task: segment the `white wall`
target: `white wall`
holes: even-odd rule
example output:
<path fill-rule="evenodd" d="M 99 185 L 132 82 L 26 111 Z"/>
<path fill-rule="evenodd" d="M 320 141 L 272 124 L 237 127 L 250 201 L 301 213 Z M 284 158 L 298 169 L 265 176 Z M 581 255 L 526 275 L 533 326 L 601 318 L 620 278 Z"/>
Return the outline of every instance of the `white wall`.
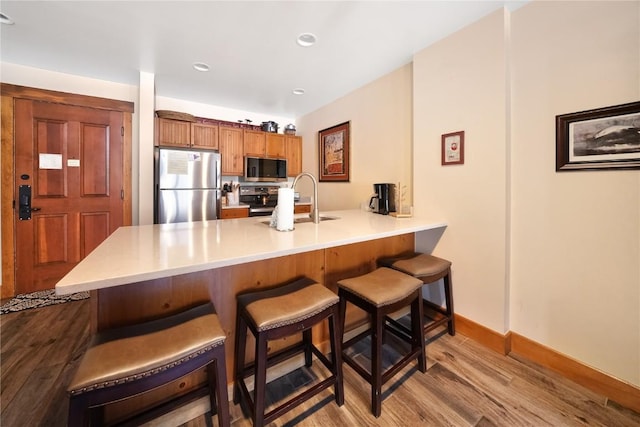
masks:
<path fill-rule="evenodd" d="M 555 115 L 563 114 L 640 100 L 640 2 L 587 1 L 583 2 L 535 2 L 513 13 L 511 31 L 513 58 L 513 165 L 512 172 L 513 194 L 513 255 L 511 283 L 511 330 L 624 380 L 640 386 L 640 171 L 607 171 L 555 172 Z"/>
<path fill-rule="evenodd" d="M 349 121 L 350 125 L 350 183 L 326 182 L 319 185 L 319 206 L 321 210 L 359 208 L 361 204 L 368 201 L 373 191 L 373 184 L 386 182 L 407 184 L 409 199 L 411 194 L 411 150 L 412 137 L 411 133 L 412 113 L 411 99 L 412 83 L 412 68 L 410 63 L 375 81 L 354 91 L 323 108 L 297 119 L 298 134 L 303 136 L 303 170 L 318 176 L 318 131 Z M 299 185 L 306 193 L 310 193 L 308 180 L 300 181 Z"/>

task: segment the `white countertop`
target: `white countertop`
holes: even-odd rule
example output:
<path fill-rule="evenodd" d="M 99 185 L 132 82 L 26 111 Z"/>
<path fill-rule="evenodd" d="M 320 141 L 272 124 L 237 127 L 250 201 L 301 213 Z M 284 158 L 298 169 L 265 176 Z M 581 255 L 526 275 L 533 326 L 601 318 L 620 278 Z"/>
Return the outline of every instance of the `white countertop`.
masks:
<path fill-rule="evenodd" d="M 270 217 L 256 217 L 185 223 L 121 227 L 117 230 L 56 284 L 56 293 L 60 295 L 115 286 L 194 272 L 365 241 L 445 227 L 447 223 L 418 217 L 398 218 L 357 210 L 321 212 L 321 216 L 337 216 L 337 220 L 321 221 L 319 225 L 312 222 L 295 224 L 295 231 L 281 232 L 262 223 Z M 295 217 L 306 217 L 308 214 L 300 214 Z"/>

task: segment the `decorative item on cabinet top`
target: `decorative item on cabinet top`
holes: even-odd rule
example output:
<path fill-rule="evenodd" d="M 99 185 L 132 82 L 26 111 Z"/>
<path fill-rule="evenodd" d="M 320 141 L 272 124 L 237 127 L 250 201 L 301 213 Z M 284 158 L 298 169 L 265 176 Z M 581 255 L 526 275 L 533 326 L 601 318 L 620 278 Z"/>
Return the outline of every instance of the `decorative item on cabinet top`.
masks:
<path fill-rule="evenodd" d="M 161 118 L 184 121 L 188 122 L 227 126 L 228 127 L 256 130 L 261 130 L 260 126 L 250 124 L 251 120 L 246 120 L 246 122 L 235 122 L 215 119 L 199 117 L 194 116 L 188 113 L 179 112 L 167 110 L 156 110 L 155 113 L 156 117 Z"/>
<path fill-rule="evenodd" d="M 284 134 L 289 135 L 295 135 L 296 133 L 296 129 L 295 125 L 291 124 L 289 124 L 285 126 L 284 130 Z"/>
<path fill-rule="evenodd" d="M 196 122 L 196 118 L 192 115 L 187 113 L 178 112 L 167 110 L 156 110 L 156 117 L 161 118 L 176 120 L 186 121 L 191 122 Z"/>

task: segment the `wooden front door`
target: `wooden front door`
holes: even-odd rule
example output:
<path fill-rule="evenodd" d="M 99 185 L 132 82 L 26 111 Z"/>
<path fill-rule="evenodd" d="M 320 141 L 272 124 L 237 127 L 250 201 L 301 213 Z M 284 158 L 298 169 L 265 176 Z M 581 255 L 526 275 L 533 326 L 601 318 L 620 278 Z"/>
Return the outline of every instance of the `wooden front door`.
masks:
<path fill-rule="evenodd" d="M 16 294 L 54 288 L 57 281 L 123 223 L 123 112 L 52 103 L 28 99 L 16 99 L 14 104 L 15 124 L 15 159 L 14 194 L 15 205 Z"/>

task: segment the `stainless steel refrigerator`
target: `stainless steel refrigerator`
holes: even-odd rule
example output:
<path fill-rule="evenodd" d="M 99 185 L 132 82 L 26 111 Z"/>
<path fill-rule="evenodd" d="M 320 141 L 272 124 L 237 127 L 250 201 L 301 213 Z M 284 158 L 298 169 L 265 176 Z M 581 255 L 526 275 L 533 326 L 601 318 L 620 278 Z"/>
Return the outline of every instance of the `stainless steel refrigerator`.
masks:
<path fill-rule="evenodd" d="M 219 217 L 221 191 L 220 184 L 220 156 L 219 152 L 184 149 L 177 149 L 157 148 L 155 152 L 155 223 L 171 223 L 214 220 Z"/>

